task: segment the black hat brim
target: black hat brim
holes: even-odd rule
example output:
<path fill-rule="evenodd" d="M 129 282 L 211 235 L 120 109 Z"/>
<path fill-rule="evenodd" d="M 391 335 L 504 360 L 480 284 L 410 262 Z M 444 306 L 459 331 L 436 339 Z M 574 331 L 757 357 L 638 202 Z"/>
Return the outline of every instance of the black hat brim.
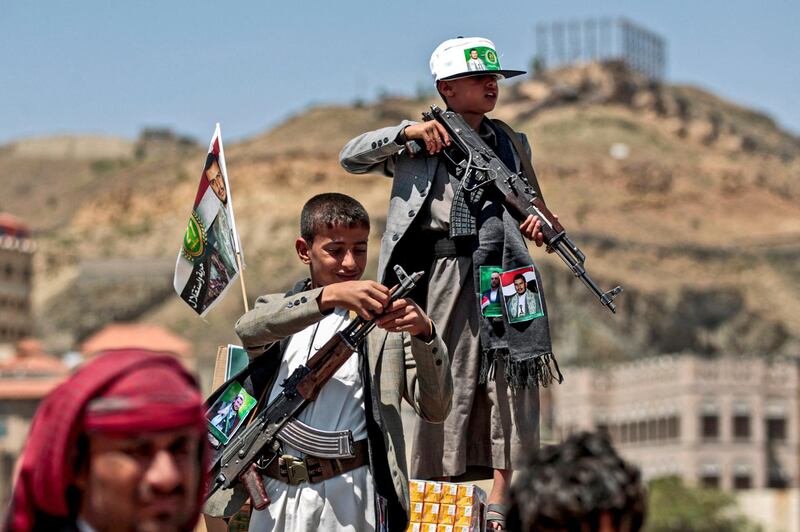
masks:
<path fill-rule="evenodd" d="M 526 74 L 526 71 L 516 70 L 510 70 L 501 69 L 497 70 L 491 70 L 471 71 L 442 78 L 438 81 L 445 81 L 468 77 L 483 75 L 501 75 L 505 79 L 507 79 L 521 75 Z"/>

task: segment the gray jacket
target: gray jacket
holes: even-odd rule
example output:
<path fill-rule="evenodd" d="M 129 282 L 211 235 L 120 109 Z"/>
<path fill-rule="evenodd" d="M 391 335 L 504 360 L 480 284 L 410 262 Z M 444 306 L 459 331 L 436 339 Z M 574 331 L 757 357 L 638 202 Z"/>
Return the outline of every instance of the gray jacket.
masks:
<path fill-rule="evenodd" d="M 371 464 L 376 484 L 383 478 L 394 487 L 395 500 L 405 512 L 409 511 L 408 477 L 404 435 L 400 412 L 400 402 L 404 398 L 420 417 L 430 422 L 443 422 L 450 410 L 453 386 L 447 350 L 439 336 L 427 343 L 407 334 L 388 333 L 376 328 L 368 336 L 365 350 L 369 377 L 368 385 L 372 400 L 366 409 L 373 419 L 368 424 Z M 236 324 L 236 331 L 250 357 L 273 356 L 275 342 L 283 340 L 324 318 L 319 309 L 318 300 L 322 287 L 289 295 L 273 294 L 258 297 L 254 308 L 242 316 Z M 388 471 L 375 471 L 381 461 L 374 460 L 375 453 L 385 454 Z M 381 429 L 370 431 L 370 426 Z M 390 528 L 395 530 L 396 520 Z M 379 443 L 373 446 L 376 437 Z"/>
<path fill-rule="evenodd" d="M 398 125 L 365 133 L 349 141 L 340 152 L 340 162 L 344 169 L 353 174 L 376 173 L 393 178 L 393 182 L 385 232 L 382 238 L 377 278 L 382 282 L 385 278 L 387 265 L 398 262 L 392 255 L 400 239 L 404 236 L 423 207 L 430 190 L 432 182 L 438 171 L 446 175 L 446 165 L 439 163 L 439 157 L 432 157 L 421 154 L 411 158 L 404 146 L 396 142 L 398 134 L 406 127 L 417 122 L 404 121 Z M 531 152 L 527 138 L 523 133 L 518 133 L 526 152 L 526 156 L 530 158 Z M 515 162 L 519 167 L 519 159 L 515 152 Z"/>

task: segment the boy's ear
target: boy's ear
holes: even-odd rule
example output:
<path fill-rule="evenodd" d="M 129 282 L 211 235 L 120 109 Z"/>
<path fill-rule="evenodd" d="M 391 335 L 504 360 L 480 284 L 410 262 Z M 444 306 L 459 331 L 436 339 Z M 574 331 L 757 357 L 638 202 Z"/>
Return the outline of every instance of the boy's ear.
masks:
<path fill-rule="evenodd" d="M 448 81 L 444 80 L 437 81 L 437 89 L 440 94 L 444 98 L 448 97 L 453 95 L 453 90 L 452 86 Z"/>
<path fill-rule="evenodd" d="M 311 261 L 310 254 L 310 246 L 302 237 L 298 237 L 295 242 L 296 253 L 302 262 L 307 265 L 310 265 Z"/>

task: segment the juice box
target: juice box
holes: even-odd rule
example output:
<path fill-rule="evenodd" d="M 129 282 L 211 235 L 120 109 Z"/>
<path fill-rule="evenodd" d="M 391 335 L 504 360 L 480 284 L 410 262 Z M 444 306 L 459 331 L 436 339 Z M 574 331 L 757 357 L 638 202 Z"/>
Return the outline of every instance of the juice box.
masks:
<path fill-rule="evenodd" d="M 409 481 L 409 486 L 410 502 L 424 502 L 425 490 L 426 482 L 419 480 L 413 480 L 413 479 Z"/>
<path fill-rule="evenodd" d="M 440 509 L 438 523 L 443 524 L 451 525 L 455 524 L 456 519 L 457 507 L 453 504 L 440 504 Z"/>
<path fill-rule="evenodd" d="M 423 507 L 422 518 L 419 520 L 424 523 L 428 523 L 437 524 L 440 510 L 440 506 L 439 503 L 423 503 Z"/>

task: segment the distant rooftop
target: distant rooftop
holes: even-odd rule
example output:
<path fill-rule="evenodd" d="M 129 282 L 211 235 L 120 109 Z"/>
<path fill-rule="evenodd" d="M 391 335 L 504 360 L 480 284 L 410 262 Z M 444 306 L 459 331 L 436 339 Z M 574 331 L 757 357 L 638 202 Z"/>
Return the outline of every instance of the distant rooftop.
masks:
<path fill-rule="evenodd" d="M 22 221 L 22 220 L 8 213 L 0 212 L 0 237 L 5 235 L 18 238 L 30 238 L 31 236 L 30 230 Z"/>
<path fill-rule="evenodd" d="M 15 355 L 9 359 L 0 362 L 0 399 L 41 399 L 68 376 L 69 370 L 59 359 L 45 352 L 40 343 L 33 339 L 22 339 L 16 345 Z"/>
<path fill-rule="evenodd" d="M 85 358 L 89 359 L 106 350 L 136 347 L 156 351 L 172 353 L 179 358 L 185 360 L 192 358 L 192 347 L 188 341 L 159 325 L 147 324 L 132 324 L 112 324 L 105 327 L 84 341 L 80 348 Z"/>

